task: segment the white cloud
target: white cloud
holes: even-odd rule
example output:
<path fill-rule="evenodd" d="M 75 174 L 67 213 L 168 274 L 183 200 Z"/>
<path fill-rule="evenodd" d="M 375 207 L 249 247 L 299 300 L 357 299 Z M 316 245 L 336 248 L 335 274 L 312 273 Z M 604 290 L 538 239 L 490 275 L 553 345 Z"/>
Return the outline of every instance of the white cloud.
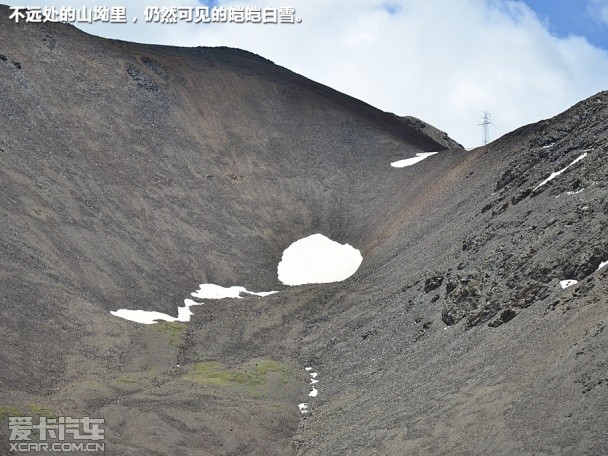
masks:
<path fill-rule="evenodd" d="M 391 0 L 294 0 L 288 1 L 226 0 L 221 5 L 260 6 L 295 6 L 303 22 L 297 25 L 184 24 L 152 26 L 148 24 L 104 26 L 93 33 L 135 41 L 189 46 L 224 45 L 247 49 L 306 76 L 363 100 L 381 109 L 403 115 L 414 115 L 444 130 L 467 147 L 481 143 L 481 117 L 485 109 L 492 113 L 491 137 L 495 138 L 522 125 L 555 115 L 578 101 L 606 88 L 605 77 L 608 72 L 608 52 L 590 45 L 583 37 L 558 38 L 551 35 L 538 17 L 522 2 L 498 0 Z M 143 17 L 144 6 L 169 4 L 149 0 L 129 2 L 129 13 Z M 170 5 L 200 5 L 194 1 L 171 0 Z"/>
<path fill-rule="evenodd" d="M 608 0 L 590 0 L 588 4 L 588 12 L 590 13 L 591 17 L 604 26 L 608 26 Z"/>

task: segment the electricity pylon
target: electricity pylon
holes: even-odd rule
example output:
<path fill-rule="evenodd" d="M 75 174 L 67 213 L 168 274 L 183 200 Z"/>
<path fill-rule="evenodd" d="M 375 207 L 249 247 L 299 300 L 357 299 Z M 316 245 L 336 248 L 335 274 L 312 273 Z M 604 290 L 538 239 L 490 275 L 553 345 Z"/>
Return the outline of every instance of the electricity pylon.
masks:
<path fill-rule="evenodd" d="M 482 138 L 483 145 L 485 145 L 489 143 L 489 126 L 494 124 L 490 121 L 490 114 L 488 111 L 484 111 L 484 115 L 482 119 L 482 123 L 478 125 L 483 126 L 483 140 Z"/>

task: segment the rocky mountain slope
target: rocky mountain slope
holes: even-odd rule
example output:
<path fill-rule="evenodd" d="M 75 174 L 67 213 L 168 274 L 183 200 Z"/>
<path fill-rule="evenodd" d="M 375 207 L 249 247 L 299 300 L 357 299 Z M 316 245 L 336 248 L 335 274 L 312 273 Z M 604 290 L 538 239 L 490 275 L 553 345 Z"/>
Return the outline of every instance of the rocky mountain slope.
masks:
<path fill-rule="evenodd" d="M 7 418 L 16 414 L 105 418 L 107 455 L 271 455 L 602 454 L 606 445 L 607 279 L 608 243 L 604 229 L 607 219 L 608 92 L 600 93 L 556 117 L 518 130 L 485 147 L 468 152 L 425 123 L 388 114 L 243 51 L 224 48 L 178 48 L 143 45 L 100 39 L 63 24 L 13 24 L 0 6 L 0 287 L 0 454 L 10 454 Z M 278 282 L 276 269 L 284 249 L 294 241 L 315 232 L 360 249 L 364 261 L 356 274 L 342 283 L 288 287 Z M 137 324 L 109 314 L 119 308 L 153 310 L 171 314 L 202 283 L 245 286 L 251 291 L 280 291 L 272 296 L 202 302 L 189 323 Z M 423 152 L 440 152 L 408 168 L 396 169 L 390 163 Z M 318 396 L 311 398 L 307 366 L 318 373 Z M 565 279 L 579 282 L 565 289 L 559 283 Z M 301 402 L 309 403 L 308 414 L 297 410 Z"/>

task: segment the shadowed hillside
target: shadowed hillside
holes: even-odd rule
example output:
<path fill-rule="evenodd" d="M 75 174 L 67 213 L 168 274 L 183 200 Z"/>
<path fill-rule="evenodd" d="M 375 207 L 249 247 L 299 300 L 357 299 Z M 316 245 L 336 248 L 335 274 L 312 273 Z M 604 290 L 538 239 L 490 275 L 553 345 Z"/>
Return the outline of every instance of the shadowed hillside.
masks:
<path fill-rule="evenodd" d="M 522 128 L 485 147 L 466 152 L 442 132 L 414 118 L 398 118 L 291 72 L 257 56 L 237 49 L 160 47 L 100 39 L 62 24 L 15 24 L 8 20 L 8 9 L 0 6 L 0 262 L 0 454 L 9 454 L 7 418 L 16 414 L 105 418 L 107 455 L 272 455 L 601 454 L 606 444 L 606 311 L 608 262 L 607 217 L 608 92 L 601 93 L 553 119 Z M 296 240 L 316 232 L 360 249 L 364 261 L 356 274 L 342 283 L 285 287 L 276 277 L 283 250 Z M 253 291 L 280 291 L 272 296 L 202 302 L 188 323 L 137 324 L 109 314 L 118 308 L 151 310 L 171 314 L 202 283 L 244 286 Z M 440 152 L 410 167 L 395 169 L 389 164 L 422 152 Z M 311 398 L 307 366 L 318 372 L 318 396 Z M 560 280 L 578 280 L 577 284 L 563 290 Z M 297 410 L 306 401 L 308 414 Z"/>

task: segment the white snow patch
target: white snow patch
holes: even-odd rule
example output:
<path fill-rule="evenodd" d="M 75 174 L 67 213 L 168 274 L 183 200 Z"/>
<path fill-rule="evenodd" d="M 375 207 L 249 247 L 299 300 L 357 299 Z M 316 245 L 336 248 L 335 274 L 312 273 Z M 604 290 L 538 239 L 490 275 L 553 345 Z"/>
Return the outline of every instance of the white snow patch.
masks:
<path fill-rule="evenodd" d="M 363 259 L 359 250 L 348 244 L 343 245 L 331 240 L 325 236 L 317 233 L 294 242 L 283 252 L 282 259 L 278 265 L 277 271 L 279 280 L 284 284 L 292 286 L 306 284 L 340 282 L 353 275 L 359 267 Z"/>
<path fill-rule="evenodd" d="M 548 149 L 554 146 L 554 143 L 550 143 L 550 144 L 543 146 L 542 145 L 542 149 Z"/>
<path fill-rule="evenodd" d="M 309 374 L 311 378 L 310 380 L 311 390 L 309 393 L 309 397 L 315 398 L 318 394 L 318 390 L 314 385 L 318 383 L 320 381 L 315 378 L 319 375 L 315 372 L 310 372 L 312 371 L 312 367 L 306 367 L 305 369 Z M 300 409 L 302 413 L 308 412 L 308 405 L 304 403 L 299 405 Z M 302 406 L 306 406 L 303 409 Z"/>
<path fill-rule="evenodd" d="M 413 157 L 397 161 L 391 163 L 391 166 L 397 168 L 402 168 L 406 167 L 411 166 L 429 157 L 438 153 L 439 152 L 428 152 L 426 153 L 418 153 Z"/>
<path fill-rule="evenodd" d="M 110 313 L 115 316 L 142 324 L 152 324 L 157 323 L 160 321 L 165 321 L 170 322 L 181 321 L 179 319 L 163 313 L 152 311 L 138 310 L 120 309 L 116 311 L 111 311 Z"/>
<path fill-rule="evenodd" d="M 307 413 L 308 413 L 308 404 L 306 403 L 301 403 L 297 405 L 299 409 L 302 414 Z"/>
<path fill-rule="evenodd" d="M 235 298 L 241 298 L 240 294 L 247 290 L 243 287 L 237 286 L 233 286 L 228 288 L 213 284 L 199 284 L 199 290 L 190 294 L 193 296 L 202 299 L 212 299 Z"/>
<path fill-rule="evenodd" d="M 608 261 L 607 261 L 600 263 L 600 264 L 597 269 L 598 270 L 602 269 L 604 267 L 608 266 Z"/>
<path fill-rule="evenodd" d="M 190 320 L 190 318 L 193 314 L 193 313 L 190 309 L 190 307 L 194 305 L 198 305 L 199 304 L 189 299 L 185 299 L 184 302 L 185 305 L 181 307 L 178 307 L 178 314 L 177 321 L 182 321 L 186 322 Z"/>
<path fill-rule="evenodd" d="M 560 284 L 563 290 L 578 283 L 578 281 L 574 280 L 562 280 L 561 282 L 560 280 Z"/>
<path fill-rule="evenodd" d="M 255 292 L 245 291 L 245 293 L 246 293 L 257 296 L 264 297 L 272 295 L 278 293 L 278 291 L 262 292 Z"/>
<path fill-rule="evenodd" d="M 564 172 L 570 167 L 586 157 L 589 153 L 585 152 L 571 163 L 560 171 L 554 172 L 546 179 L 542 182 L 536 187 L 535 186 L 534 191 L 536 190 Z"/>
<path fill-rule="evenodd" d="M 245 288 L 240 286 L 233 286 L 228 288 L 213 284 L 201 284 L 196 292 L 191 293 L 192 296 L 202 299 L 215 299 L 234 298 L 241 299 L 241 293 L 259 296 L 263 297 L 277 293 L 277 291 L 263 292 L 255 292 L 249 291 Z"/>
<path fill-rule="evenodd" d="M 154 324 L 161 321 L 172 322 L 189 322 L 193 314 L 190 307 L 202 304 L 190 299 L 184 299 L 184 306 L 178 307 L 178 316 L 174 317 L 160 312 L 153 311 L 122 309 L 110 312 L 112 315 L 142 324 Z M 228 288 L 213 284 L 201 284 L 198 291 L 191 293 L 193 297 L 204 299 L 241 298 L 240 294 L 243 293 L 264 297 L 276 293 L 276 291 L 266 292 L 253 292 L 249 291 L 243 287 L 235 286 Z"/>
<path fill-rule="evenodd" d="M 581 189 L 575 192 L 571 191 L 565 192 L 569 195 L 575 195 L 580 193 L 585 189 Z"/>

